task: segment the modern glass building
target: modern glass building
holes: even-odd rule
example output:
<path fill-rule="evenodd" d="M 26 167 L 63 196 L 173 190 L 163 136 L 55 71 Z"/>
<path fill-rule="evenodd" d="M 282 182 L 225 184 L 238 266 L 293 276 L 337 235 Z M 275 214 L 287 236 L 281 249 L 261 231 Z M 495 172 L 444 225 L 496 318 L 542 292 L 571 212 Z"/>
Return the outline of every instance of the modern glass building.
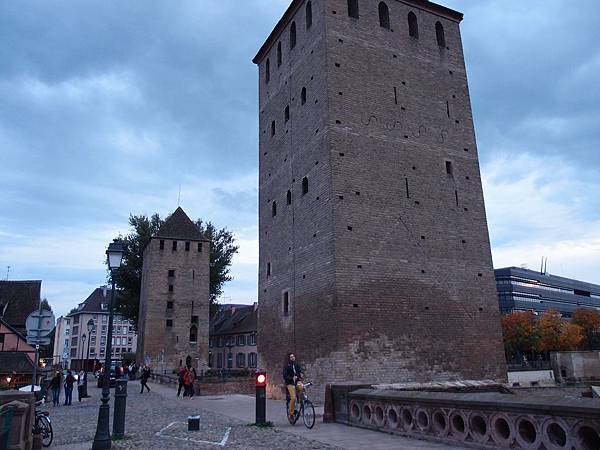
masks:
<path fill-rule="evenodd" d="M 600 285 L 593 284 L 577 280 L 546 274 L 531 270 L 514 267 L 495 269 L 495 276 L 500 309 L 502 314 L 506 314 L 516 311 L 533 311 L 538 314 L 550 309 L 555 309 L 562 313 L 563 317 L 569 318 L 576 309 L 583 307 L 600 309 Z"/>

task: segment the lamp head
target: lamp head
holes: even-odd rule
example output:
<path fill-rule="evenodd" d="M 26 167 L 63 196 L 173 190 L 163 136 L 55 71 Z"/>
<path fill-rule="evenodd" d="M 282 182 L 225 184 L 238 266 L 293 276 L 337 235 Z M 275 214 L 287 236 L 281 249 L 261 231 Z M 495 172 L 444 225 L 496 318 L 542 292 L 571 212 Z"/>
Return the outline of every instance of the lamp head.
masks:
<path fill-rule="evenodd" d="M 115 239 L 112 243 L 110 243 L 106 252 L 107 255 L 108 265 L 111 270 L 118 268 L 121 266 L 124 250 L 123 246 L 121 242 Z"/>

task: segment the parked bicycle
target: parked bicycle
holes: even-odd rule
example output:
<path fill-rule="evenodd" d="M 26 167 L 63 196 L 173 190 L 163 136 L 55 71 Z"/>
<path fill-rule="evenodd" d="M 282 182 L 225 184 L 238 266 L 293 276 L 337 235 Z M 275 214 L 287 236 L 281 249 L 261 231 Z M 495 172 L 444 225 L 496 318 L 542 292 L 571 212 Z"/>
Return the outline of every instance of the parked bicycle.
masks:
<path fill-rule="evenodd" d="M 303 392 L 297 396 L 297 400 L 295 406 L 295 410 L 293 418 L 288 415 L 290 399 L 289 392 L 286 397 L 286 415 L 291 425 L 295 425 L 301 415 L 305 426 L 309 429 L 314 427 L 316 414 L 315 413 L 315 409 L 308 397 L 307 390 L 312 384 L 311 382 L 303 383 Z"/>
<path fill-rule="evenodd" d="M 49 447 L 53 440 L 53 432 L 51 422 L 49 416 L 49 412 L 45 411 L 38 411 L 36 408 L 35 415 L 35 419 L 32 432 L 34 434 L 40 434 L 42 439 L 42 445 L 45 447 Z M 41 405 L 43 401 L 39 401 L 35 403 L 36 407 Z"/>

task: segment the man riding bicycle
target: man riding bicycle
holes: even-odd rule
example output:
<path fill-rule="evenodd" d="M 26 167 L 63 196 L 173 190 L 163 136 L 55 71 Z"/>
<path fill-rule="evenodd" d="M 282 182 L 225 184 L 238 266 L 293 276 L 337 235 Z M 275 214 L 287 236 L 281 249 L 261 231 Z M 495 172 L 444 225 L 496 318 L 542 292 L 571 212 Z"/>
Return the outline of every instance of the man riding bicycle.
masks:
<path fill-rule="evenodd" d="M 302 385 L 303 373 L 301 367 L 296 362 L 295 354 L 291 353 L 288 356 L 288 362 L 283 371 L 283 376 L 290 398 L 288 414 L 293 421 L 294 417 L 296 398 L 302 394 L 303 384 Z"/>

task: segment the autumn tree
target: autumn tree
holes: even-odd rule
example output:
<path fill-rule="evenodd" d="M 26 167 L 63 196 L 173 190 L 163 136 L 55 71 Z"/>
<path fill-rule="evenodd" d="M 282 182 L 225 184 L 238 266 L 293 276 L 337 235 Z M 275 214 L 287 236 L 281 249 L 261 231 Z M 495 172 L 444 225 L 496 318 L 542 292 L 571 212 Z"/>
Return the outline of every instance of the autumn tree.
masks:
<path fill-rule="evenodd" d="M 537 341 L 536 350 L 540 352 L 545 353 L 553 351 L 557 351 L 560 347 L 560 337 L 563 326 L 563 321 L 560 312 L 554 309 L 546 310 L 539 319 L 536 326 L 539 336 L 539 340 Z"/>
<path fill-rule="evenodd" d="M 564 323 L 559 337 L 559 346 L 557 350 L 564 351 L 574 351 L 578 349 L 582 344 L 585 338 L 584 331 L 582 327 L 571 322 L 572 323 Z"/>
<path fill-rule="evenodd" d="M 571 321 L 571 323 L 581 327 L 584 338 L 582 345 L 582 347 L 589 350 L 600 347 L 600 313 L 596 309 L 584 308 L 578 308 L 573 314 Z"/>
<path fill-rule="evenodd" d="M 508 355 L 519 358 L 521 354 L 530 352 L 534 350 L 537 344 L 538 338 L 535 317 L 532 311 L 520 311 L 502 316 L 502 328 L 503 332 L 505 349 Z"/>

